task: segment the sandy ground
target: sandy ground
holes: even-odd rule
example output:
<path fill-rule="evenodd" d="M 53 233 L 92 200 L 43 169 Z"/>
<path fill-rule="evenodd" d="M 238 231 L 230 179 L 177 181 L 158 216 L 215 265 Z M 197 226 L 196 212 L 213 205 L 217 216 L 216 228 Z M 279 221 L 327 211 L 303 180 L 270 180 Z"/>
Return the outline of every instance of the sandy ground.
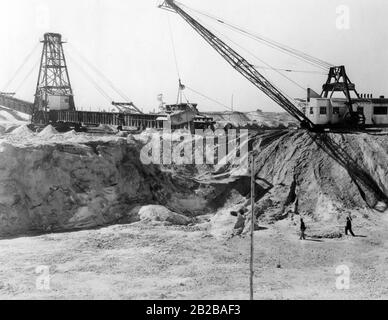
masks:
<path fill-rule="evenodd" d="M 236 237 L 228 240 L 216 240 L 206 230 L 206 223 L 189 227 L 180 227 L 141 222 L 130 225 L 116 225 L 101 229 L 0 240 L 0 299 L 7 299 L 248 299 L 249 238 Z M 283 221 L 255 233 L 255 299 L 388 299 L 388 218 L 382 215 L 376 217 L 370 225 L 359 229 L 355 224 L 354 232 L 365 237 L 299 241 L 294 228 L 290 228 L 287 222 Z M 347 265 L 351 270 L 349 290 L 336 290 L 336 267 L 340 265 Z M 37 277 L 36 267 L 43 265 L 50 266 L 50 290 L 38 290 L 36 286 Z"/>

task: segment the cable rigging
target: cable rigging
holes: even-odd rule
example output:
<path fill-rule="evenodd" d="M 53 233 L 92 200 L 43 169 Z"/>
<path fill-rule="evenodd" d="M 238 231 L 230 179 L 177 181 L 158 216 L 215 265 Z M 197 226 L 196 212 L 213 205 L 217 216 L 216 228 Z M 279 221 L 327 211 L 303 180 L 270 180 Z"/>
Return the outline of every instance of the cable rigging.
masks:
<path fill-rule="evenodd" d="M 108 78 L 96 67 L 73 45 L 69 43 L 70 46 L 80 59 L 84 62 L 103 80 L 109 85 L 109 87 L 123 99 L 127 101 L 131 101 L 127 95 L 122 91 L 115 86 L 112 81 Z M 112 102 L 113 100 L 109 101 Z"/>
<path fill-rule="evenodd" d="M 250 65 L 253 67 L 257 67 L 257 69 L 264 69 L 273 71 L 277 73 L 284 78 L 296 86 L 305 92 L 306 88 L 283 73 L 289 73 L 293 72 L 317 74 L 324 75 L 324 73 L 315 71 L 299 70 L 276 68 L 272 66 L 247 49 L 243 47 L 228 37 L 224 35 L 219 31 L 216 32 L 243 50 L 249 53 L 253 57 L 257 60 L 266 66 L 256 66 Z M 272 46 L 283 51 L 291 52 L 295 55 L 298 54 L 298 57 L 314 65 L 319 67 L 324 70 L 330 66 L 330 64 L 321 60 L 291 48 L 285 46 L 275 42 L 271 40 L 265 39 L 266 42 L 271 44 Z M 241 28 L 236 27 L 217 18 L 211 16 L 202 12 L 200 12 L 203 15 L 210 17 L 218 22 L 226 25 L 232 28 L 239 33 L 254 39 L 257 41 L 259 40 L 263 41 L 264 38 L 253 34 L 246 31 Z M 172 34 L 172 30 L 170 20 L 169 22 L 169 27 L 171 39 L 174 55 L 175 63 L 180 84 L 178 94 L 178 101 L 182 90 L 181 79 L 178 65 L 176 52 L 174 40 Z M 280 92 L 290 100 L 294 100 L 294 99 L 274 86 L 279 92 Z M 225 107 L 225 104 L 216 103 Z M 209 99 L 209 97 L 205 98 L 210 100 L 215 101 L 214 99 Z M 194 11 L 198 12 L 200 11 L 192 9 Z M 199 94 L 203 97 L 206 97 L 202 94 Z M 198 19 L 203 25 L 204 23 Z M 226 108 L 230 110 L 229 106 Z M 188 6 L 182 5 L 186 7 Z"/>
<path fill-rule="evenodd" d="M 107 92 L 100 86 L 86 70 L 87 69 L 83 68 L 81 64 L 76 61 L 72 55 L 68 51 L 68 55 L 71 59 L 71 60 L 77 67 L 86 78 L 86 79 L 90 81 L 90 82 L 93 86 L 107 101 L 111 103 L 113 100 Z"/>
<path fill-rule="evenodd" d="M 32 67 L 20 83 L 16 87 L 16 88 L 15 92 L 19 92 L 19 91 L 23 86 L 32 74 L 37 68 L 40 62 L 40 58 L 38 59 L 37 59 L 35 63 L 34 63 Z"/>
<path fill-rule="evenodd" d="M 306 53 L 299 50 L 294 49 L 288 46 L 258 34 L 254 33 L 243 28 L 239 26 L 233 24 L 225 20 L 199 10 L 191 8 L 184 4 L 180 3 L 176 1 L 179 5 L 186 8 L 191 11 L 206 17 L 235 31 L 250 38 L 267 45 L 273 48 L 281 51 L 285 53 L 293 56 L 308 63 L 316 66 L 324 70 L 326 70 L 334 65 L 330 63 Z"/>
<path fill-rule="evenodd" d="M 17 69 L 8 82 L 4 85 L 3 90 L 4 92 L 8 90 L 9 87 L 16 78 L 20 72 L 24 67 L 28 61 L 32 56 L 35 52 L 38 47 L 39 47 L 39 43 L 38 42 L 23 60 L 21 64 Z"/>

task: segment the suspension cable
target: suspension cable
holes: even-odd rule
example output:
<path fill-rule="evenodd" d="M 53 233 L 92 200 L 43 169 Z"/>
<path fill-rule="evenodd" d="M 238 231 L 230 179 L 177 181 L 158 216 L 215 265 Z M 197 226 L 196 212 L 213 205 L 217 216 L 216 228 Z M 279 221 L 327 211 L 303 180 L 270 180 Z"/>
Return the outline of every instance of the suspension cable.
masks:
<path fill-rule="evenodd" d="M 173 33 L 171 23 L 169 15 L 167 15 L 166 14 L 168 23 L 170 39 L 173 52 L 175 64 L 176 70 L 178 77 L 178 79 L 181 79 L 179 67 L 177 56 L 176 48 Z"/>
<path fill-rule="evenodd" d="M 250 38 L 265 44 L 275 49 L 282 51 L 287 54 L 292 55 L 297 58 L 321 68 L 325 69 L 329 68 L 334 65 L 318 58 L 312 56 L 299 50 L 294 49 L 290 47 L 260 35 L 254 33 L 233 24 L 227 21 L 199 10 L 191 8 L 184 4 L 177 2 L 177 3 L 191 11 L 207 17 L 215 21 L 220 24 L 222 24 L 239 33 L 249 37 Z"/>
<path fill-rule="evenodd" d="M 284 78 L 292 83 L 299 88 L 304 91 L 307 89 L 300 84 L 287 76 L 273 67 L 262 59 L 260 58 L 249 50 L 243 47 L 239 44 L 223 34 L 219 31 L 213 28 L 213 31 L 222 37 L 223 37 L 235 45 L 249 54 L 254 58 L 266 65 L 270 70 L 274 71 Z M 273 84 L 274 87 L 285 95 L 292 100 L 294 100 L 294 99 L 278 88 L 274 85 Z M 205 25 L 206 25 L 204 22 L 199 19 L 198 20 L 199 22 Z"/>
<path fill-rule="evenodd" d="M 216 33 L 220 34 L 234 44 L 243 50 L 247 52 L 253 57 L 267 66 L 268 69 L 276 72 L 281 76 L 292 83 L 299 88 L 304 91 L 307 89 L 301 85 L 281 72 L 277 69 L 273 67 L 258 57 L 250 51 L 238 44 L 234 41 L 217 30 Z M 192 89 L 187 86 L 185 86 L 186 88 L 195 93 L 201 96 L 222 106 L 229 110 L 231 110 L 232 109 L 226 106 L 226 105 L 219 102 L 199 92 Z M 176 64 L 178 76 L 180 78 L 179 70 L 177 62 L 175 47 L 174 42 L 172 37 L 172 41 L 172 42 Z M 295 100 L 287 94 L 283 92 L 283 94 L 291 100 Z M 170 30 L 171 36 L 172 36 L 171 24 L 169 23 Z M 205 23 L 199 19 L 198 20 L 198 21 L 205 25 Z M 276 89 L 282 92 L 279 88 Z"/>
<path fill-rule="evenodd" d="M 181 78 L 178 61 L 177 56 L 175 42 L 174 40 L 171 22 L 168 14 L 167 17 L 172 48 L 173 50 L 174 57 L 176 69 L 180 84 Z M 197 91 L 185 85 L 184 87 L 189 90 L 198 95 L 223 107 L 229 110 L 231 110 L 231 108 L 230 108 L 224 104 Z M 184 93 L 183 94 L 187 102 L 188 103 L 190 102 L 189 101 Z"/>
<path fill-rule="evenodd" d="M 111 103 L 113 100 L 106 91 L 104 91 L 89 73 L 83 68 L 81 64 L 77 62 L 69 52 L 68 51 L 68 56 L 70 56 L 71 60 L 78 68 L 81 72 L 90 82 L 99 93 L 106 99 Z"/>
<path fill-rule="evenodd" d="M 34 53 L 38 47 L 39 47 L 40 43 L 37 43 L 29 53 L 24 59 L 21 64 L 17 69 L 16 71 L 10 79 L 4 86 L 4 87 L 3 91 L 7 91 L 7 90 L 10 85 L 15 79 L 19 73 L 23 68 Z"/>
<path fill-rule="evenodd" d="M 18 92 L 21 88 L 26 82 L 27 80 L 38 66 L 40 62 L 40 58 L 36 60 L 36 61 L 32 67 L 23 79 L 16 88 L 15 92 Z"/>
<path fill-rule="evenodd" d="M 262 36 L 256 35 L 245 30 L 241 28 L 235 27 L 228 24 L 225 24 L 228 28 L 234 30 L 238 33 L 246 36 L 261 43 L 267 44 L 269 46 L 275 49 L 282 51 L 287 54 L 291 55 L 308 63 L 324 69 L 328 68 L 332 65 L 317 58 L 315 58 L 309 55 L 295 49 L 286 46 L 269 39 L 265 38 Z"/>
<path fill-rule="evenodd" d="M 320 71 L 304 70 L 299 70 L 280 68 L 271 68 L 263 66 L 255 65 L 254 67 L 259 69 L 270 70 L 274 70 L 291 73 L 301 73 L 312 74 L 323 75 L 327 75 L 327 73 L 319 72 Z"/>
<path fill-rule="evenodd" d="M 200 96 L 221 106 L 229 110 L 233 111 L 232 108 L 231 108 L 224 104 L 210 97 L 191 88 L 186 85 L 185 84 L 186 89 L 187 89 Z"/>
<path fill-rule="evenodd" d="M 267 68 L 276 72 L 281 76 L 289 81 L 304 91 L 307 89 L 301 85 L 297 82 L 285 75 L 275 68 L 274 68 L 263 60 L 259 58 L 254 54 L 226 36 L 221 33 L 222 32 L 217 31 L 218 34 L 220 34 L 234 44 L 239 47 L 243 50 L 247 52 L 256 59 L 258 60 L 267 66 Z M 232 109 L 223 104 L 218 102 L 217 101 L 198 92 L 186 86 L 186 88 L 201 96 L 222 106 L 229 110 L 231 110 Z M 180 75 L 178 66 L 176 53 L 175 48 L 175 44 L 173 38 L 172 39 L 172 43 L 174 54 L 177 70 L 178 76 L 180 80 Z M 282 93 L 290 99 L 291 100 L 295 100 L 284 92 Z M 172 33 L 170 21 L 169 20 L 170 34 L 172 38 Z M 197 20 L 201 22 L 201 23 L 205 25 L 205 23 L 199 19 Z M 276 89 L 282 92 L 279 88 Z"/>
<path fill-rule="evenodd" d="M 111 80 L 109 79 L 83 55 L 75 46 L 70 43 L 69 43 L 71 48 L 75 50 L 74 51 L 81 60 L 85 62 L 88 66 L 108 84 L 112 90 L 116 92 L 121 98 L 127 101 L 131 101 L 127 95 L 115 86 Z M 112 99 L 109 101 L 111 102 L 114 100 Z"/>

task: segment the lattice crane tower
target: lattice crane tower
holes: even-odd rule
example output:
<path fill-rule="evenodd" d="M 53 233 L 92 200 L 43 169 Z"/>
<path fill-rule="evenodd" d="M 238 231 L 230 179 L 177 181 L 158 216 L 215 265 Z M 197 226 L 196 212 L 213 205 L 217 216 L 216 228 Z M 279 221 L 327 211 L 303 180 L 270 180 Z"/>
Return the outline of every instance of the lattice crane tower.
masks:
<path fill-rule="evenodd" d="M 43 48 L 35 96 L 34 107 L 34 111 L 65 110 L 75 110 L 74 98 L 63 48 L 62 34 L 54 33 L 44 33 Z"/>

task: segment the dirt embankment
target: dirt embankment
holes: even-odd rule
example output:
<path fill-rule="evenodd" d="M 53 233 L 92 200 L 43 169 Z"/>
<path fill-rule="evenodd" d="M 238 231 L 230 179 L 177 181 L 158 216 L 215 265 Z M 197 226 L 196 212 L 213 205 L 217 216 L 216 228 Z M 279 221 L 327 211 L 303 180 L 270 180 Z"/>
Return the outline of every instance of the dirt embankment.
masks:
<path fill-rule="evenodd" d="M 369 210 L 385 211 L 387 209 L 388 189 L 388 135 L 350 134 L 317 134 L 302 132 L 291 132 L 285 134 L 277 140 L 267 143 L 264 139 L 255 163 L 257 177 L 265 185 L 258 190 L 265 194 L 259 202 L 258 211 L 266 217 L 284 215 L 293 210 L 308 216 L 317 221 L 325 221 L 342 218 L 342 213 L 347 210 L 359 209 L 365 212 Z"/>
<path fill-rule="evenodd" d="M 201 184 L 192 178 L 205 168 L 193 165 L 182 168 L 142 164 L 140 154 L 143 146 L 148 142 L 152 132 L 138 136 L 126 138 L 112 136 L 99 137 L 71 132 L 60 135 L 51 125 L 39 133 L 33 133 L 26 126 L 22 126 L 0 139 L 0 236 L 11 236 L 34 232 L 48 232 L 90 228 L 117 223 L 129 223 L 140 220 L 153 220 L 176 224 L 188 224 L 194 222 L 196 216 L 213 212 L 225 204 L 224 198 L 228 198 L 231 190 L 244 188 L 243 195 L 249 193 L 249 188 L 243 187 L 241 180 L 231 184 L 215 185 Z"/>
<path fill-rule="evenodd" d="M 284 131 L 258 136 L 255 142 L 256 155 L 255 160 L 256 182 L 256 215 L 260 223 L 269 224 L 282 220 L 290 221 L 290 227 L 296 227 L 299 222 L 299 217 L 303 216 L 310 227 L 310 235 L 317 237 L 340 237 L 343 232 L 343 226 L 347 215 L 351 213 L 360 224 L 368 224 L 371 218 L 387 211 L 388 197 L 388 135 L 356 134 L 318 134 L 301 131 Z M 244 232 L 249 231 L 250 199 L 246 197 L 234 202 L 230 207 L 218 211 L 213 219 L 212 234 L 216 236 L 227 237 L 232 234 L 236 218 L 230 215 L 231 210 L 237 211 L 243 209 L 246 219 Z M 225 167 L 226 172 L 231 169 Z"/>
<path fill-rule="evenodd" d="M 291 116 L 287 113 L 263 112 L 260 110 L 256 110 L 258 111 L 246 112 L 229 111 L 219 112 L 206 112 L 202 113 L 202 114 L 213 118 L 217 123 L 216 127 L 225 127 L 227 126 L 237 128 L 246 128 L 244 127 L 259 129 L 271 129 L 293 127 L 298 127 L 297 121 Z"/>
<path fill-rule="evenodd" d="M 179 203 L 191 196 L 186 188 L 171 179 L 171 174 L 161 172 L 157 166 L 143 166 L 138 155 L 142 145 L 135 142 L 129 143 L 124 138 L 120 141 L 102 142 L 95 141 L 82 144 L 68 143 L 50 143 L 19 146 L 5 142 L 1 142 L 0 159 L 0 234 L 5 235 L 13 235 L 33 231 L 55 231 L 94 227 L 119 222 L 130 222 L 139 218 L 136 209 L 138 205 L 157 204 L 169 205 L 175 195 L 176 199 L 172 205 L 179 211 Z"/>
<path fill-rule="evenodd" d="M 230 213 L 241 208 L 249 211 L 250 188 L 249 177 L 232 177 L 237 167 L 197 166 L 193 165 L 166 167 L 155 165 L 144 165 L 140 160 L 140 151 L 149 138 L 145 136 L 138 138 L 94 138 L 72 132 L 60 136 L 50 128 L 38 134 L 28 132 L 24 141 L 20 140 L 20 133 L 4 138 L 0 145 L 0 234 L 13 235 L 34 231 L 45 232 L 87 228 L 123 222 L 129 223 L 143 218 L 176 221 L 180 224 L 195 223 L 198 215 L 215 214 L 214 228 L 222 227 L 228 232 L 232 231 L 235 219 Z M 315 222 L 335 223 L 343 218 L 351 210 L 357 210 L 364 220 L 373 212 L 385 211 L 388 191 L 388 135 L 346 134 L 310 134 L 304 131 L 289 131 L 285 130 L 257 137 L 262 140 L 255 162 L 257 185 L 256 191 L 257 215 L 261 221 L 272 222 L 293 217 L 300 214 Z M 142 206 L 161 205 L 166 208 L 150 207 L 142 211 Z M 190 218 L 189 222 L 179 214 Z"/>

